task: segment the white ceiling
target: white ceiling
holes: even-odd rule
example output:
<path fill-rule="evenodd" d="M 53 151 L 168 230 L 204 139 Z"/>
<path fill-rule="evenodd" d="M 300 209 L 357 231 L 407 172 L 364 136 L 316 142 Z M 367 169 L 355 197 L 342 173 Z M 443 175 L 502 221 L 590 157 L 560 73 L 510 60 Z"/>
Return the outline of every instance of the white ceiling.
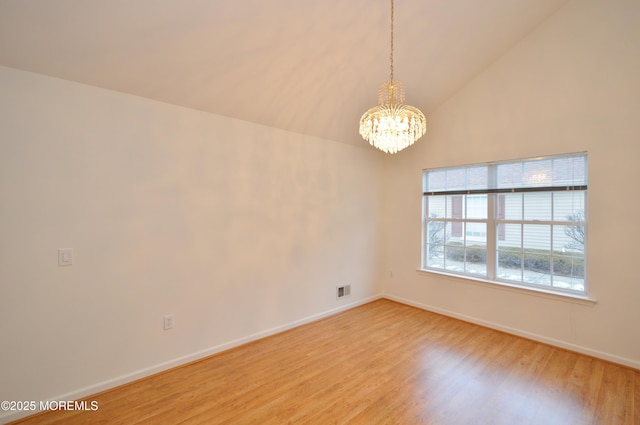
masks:
<path fill-rule="evenodd" d="M 388 0 L 49 0 L 0 0 L 0 65 L 53 76 L 275 127 L 347 143 L 367 145 L 358 134 L 358 121 L 363 112 L 376 104 L 378 86 L 389 78 L 389 24 L 390 4 Z M 422 109 L 427 115 L 485 67 L 509 49 L 564 4 L 568 0 L 397 0 L 395 6 L 395 77 L 406 85 L 406 102 Z"/>

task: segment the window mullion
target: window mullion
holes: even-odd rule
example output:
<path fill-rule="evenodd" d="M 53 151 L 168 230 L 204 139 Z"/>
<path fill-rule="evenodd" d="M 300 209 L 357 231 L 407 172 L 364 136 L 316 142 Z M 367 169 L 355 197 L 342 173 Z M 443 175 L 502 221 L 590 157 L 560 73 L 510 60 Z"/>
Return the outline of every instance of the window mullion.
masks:
<path fill-rule="evenodd" d="M 486 252 L 487 278 L 493 280 L 496 276 L 496 263 L 497 237 L 496 230 L 497 228 L 495 216 L 495 205 L 497 197 L 495 194 L 489 194 L 487 201 L 487 225 Z"/>
<path fill-rule="evenodd" d="M 428 196 L 423 196 L 422 226 L 422 263 L 423 267 L 427 266 L 428 246 L 428 223 L 429 225 L 428 216 L 428 204 L 429 200 Z"/>
<path fill-rule="evenodd" d="M 495 280 L 497 273 L 497 236 L 496 213 L 496 204 L 498 197 L 495 193 L 489 193 L 487 201 L 487 237 L 486 241 L 487 245 L 486 250 L 487 250 L 486 254 L 487 278 L 491 280 Z M 497 173 L 495 165 L 488 166 L 488 186 L 491 188 L 497 188 Z"/>

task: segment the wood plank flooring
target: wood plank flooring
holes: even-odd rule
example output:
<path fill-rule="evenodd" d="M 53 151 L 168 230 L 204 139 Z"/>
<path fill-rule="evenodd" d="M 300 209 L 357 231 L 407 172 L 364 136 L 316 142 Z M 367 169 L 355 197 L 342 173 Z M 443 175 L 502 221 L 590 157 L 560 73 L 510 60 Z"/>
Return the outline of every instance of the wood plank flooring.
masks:
<path fill-rule="evenodd" d="M 388 424 L 479 425 L 487 424 L 524 425 L 635 425 L 640 424 L 640 371 L 552 347 L 383 299 L 347 311 L 87 398 L 99 402 L 98 411 L 54 411 L 42 413 L 16 422 L 22 424 L 301 424 Z"/>

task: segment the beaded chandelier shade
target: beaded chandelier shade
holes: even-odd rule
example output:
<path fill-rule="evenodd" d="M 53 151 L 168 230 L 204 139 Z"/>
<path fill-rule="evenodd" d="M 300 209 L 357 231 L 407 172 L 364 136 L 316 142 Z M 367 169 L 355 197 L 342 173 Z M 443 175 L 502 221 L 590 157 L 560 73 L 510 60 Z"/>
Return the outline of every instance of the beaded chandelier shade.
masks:
<path fill-rule="evenodd" d="M 378 98 L 379 104 L 365 112 L 360 120 L 359 132 L 362 137 L 375 147 L 387 153 L 395 153 L 411 145 L 426 133 L 426 119 L 423 113 L 417 108 L 404 104 L 404 87 L 401 82 L 394 80 L 393 54 L 394 6 L 395 1 L 391 0 L 391 32 L 390 79 L 381 85 Z"/>

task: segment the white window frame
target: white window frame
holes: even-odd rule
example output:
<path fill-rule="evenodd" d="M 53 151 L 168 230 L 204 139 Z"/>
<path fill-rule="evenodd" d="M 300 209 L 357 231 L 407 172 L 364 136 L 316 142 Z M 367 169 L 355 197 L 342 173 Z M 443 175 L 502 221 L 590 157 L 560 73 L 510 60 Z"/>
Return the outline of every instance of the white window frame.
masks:
<path fill-rule="evenodd" d="M 587 186 L 586 153 L 574 153 L 576 154 L 560 155 L 462 166 L 423 170 L 422 252 L 420 270 L 448 275 L 522 289 L 546 292 L 559 295 L 588 299 L 587 274 L 587 244 L 586 240 L 587 216 Z M 498 247 L 500 236 L 499 225 L 526 225 L 549 226 L 551 241 L 553 240 L 553 226 L 577 225 L 583 226 L 585 238 L 582 256 L 583 278 L 583 290 L 526 282 L 524 278 L 516 281 L 498 277 Z M 445 267 L 429 267 L 428 250 L 429 240 L 428 225 L 435 222 L 443 222 L 446 230 L 447 223 L 463 223 L 463 249 L 466 249 L 466 223 L 486 223 L 487 228 L 486 249 L 486 276 L 447 268 L 445 255 Z M 569 190 L 584 194 L 584 221 L 580 222 L 559 219 L 553 215 L 553 194 L 550 206 L 551 220 L 525 220 L 524 216 L 518 220 L 498 218 L 498 196 L 503 193 L 526 192 L 555 193 L 561 190 Z M 567 157 L 584 157 L 584 178 L 575 185 L 568 185 L 564 187 L 540 184 L 540 187 L 518 188 L 508 191 L 496 188 L 496 166 L 503 164 L 507 165 L 535 161 L 541 161 Z M 487 166 L 488 186 L 484 191 L 476 187 L 437 192 L 428 192 L 427 176 L 429 172 L 465 169 Z M 443 217 L 434 218 L 428 217 L 429 199 L 438 196 L 456 196 L 463 195 L 463 218 L 453 218 L 453 214 L 447 214 Z M 468 219 L 466 212 L 466 196 L 475 195 L 479 193 L 485 193 L 487 197 L 487 219 Z M 554 249 L 549 249 L 550 265 L 549 276 L 553 280 Z M 524 258 L 525 246 L 522 237 L 521 242 L 522 258 Z M 523 261 L 521 271 L 526 269 Z M 448 246 L 445 240 L 443 246 Z"/>

